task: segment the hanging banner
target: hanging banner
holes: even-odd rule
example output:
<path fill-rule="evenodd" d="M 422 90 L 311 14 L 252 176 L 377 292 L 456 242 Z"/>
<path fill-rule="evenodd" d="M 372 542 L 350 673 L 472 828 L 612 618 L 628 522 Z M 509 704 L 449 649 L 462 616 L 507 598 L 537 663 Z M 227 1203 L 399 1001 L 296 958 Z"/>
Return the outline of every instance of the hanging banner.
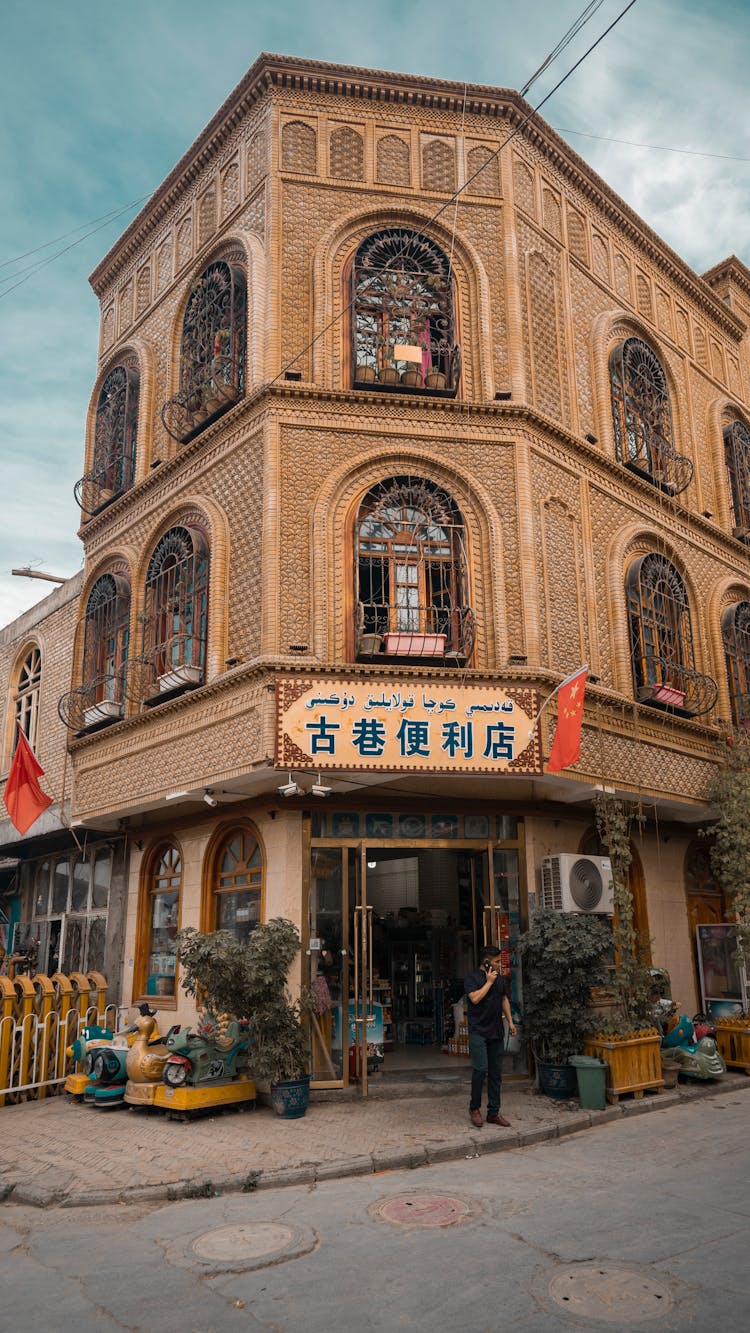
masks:
<path fill-rule="evenodd" d="M 538 727 L 532 734 L 532 725 L 539 708 L 537 690 L 448 682 L 400 682 L 396 679 L 308 679 L 278 679 L 276 683 L 277 720 L 276 765 L 283 769 L 398 771 L 442 773 L 510 773 L 535 776 L 542 773 L 541 750 Z"/>

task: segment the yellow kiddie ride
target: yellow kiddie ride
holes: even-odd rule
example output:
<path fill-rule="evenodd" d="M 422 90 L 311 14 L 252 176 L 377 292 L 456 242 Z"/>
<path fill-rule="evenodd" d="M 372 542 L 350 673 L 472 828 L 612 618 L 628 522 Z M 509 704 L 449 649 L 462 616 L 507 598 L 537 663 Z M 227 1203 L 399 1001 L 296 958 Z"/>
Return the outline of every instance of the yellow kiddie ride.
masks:
<path fill-rule="evenodd" d="M 254 1083 L 247 1073 L 249 1039 L 247 1025 L 228 1018 L 222 1020 L 205 1013 L 197 1029 L 172 1028 L 163 1046 L 149 1046 L 146 1026 L 129 1053 L 127 1065 L 128 1077 L 125 1099 L 129 1104 L 155 1106 L 166 1110 L 170 1119 L 187 1120 L 193 1115 L 223 1107 L 235 1106 L 239 1109 L 255 1105 L 256 1091 Z"/>

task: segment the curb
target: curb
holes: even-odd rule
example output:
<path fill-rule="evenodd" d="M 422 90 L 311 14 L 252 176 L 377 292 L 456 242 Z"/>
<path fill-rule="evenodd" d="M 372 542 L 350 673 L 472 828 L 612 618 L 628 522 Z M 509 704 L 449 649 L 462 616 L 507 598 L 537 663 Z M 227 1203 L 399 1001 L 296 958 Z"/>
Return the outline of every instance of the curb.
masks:
<path fill-rule="evenodd" d="M 0 1181 L 0 1203 L 25 1205 L 38 1208 L 53 1207 L 72 1208 L 120 1204 L 187 1200 L 302 1185 L 314 1186 L 325 1181 L 423 1167 L 443 1162 L 477 1158 L 493 1153 L 531 1147 L 623 1119 L 750 1089 L 750 1078 L 742 1074 L 726 1074 L 720 1083 L 682 1085 L 680 1089 L 607 1106 L 604 1110 L 574 1112 L 564 1121 L 550 1121 L 503 1135 L 476 1132 L 437 1143 L 427 1143 L 322 1163 L 308 1162 L 289 1167 L 209 1179 L 195 1179 L 114 1189 L 83 1190 L 75 1194 L 68 1194 L 62 1181 L 53 1189 L 31 1182 Z"/>

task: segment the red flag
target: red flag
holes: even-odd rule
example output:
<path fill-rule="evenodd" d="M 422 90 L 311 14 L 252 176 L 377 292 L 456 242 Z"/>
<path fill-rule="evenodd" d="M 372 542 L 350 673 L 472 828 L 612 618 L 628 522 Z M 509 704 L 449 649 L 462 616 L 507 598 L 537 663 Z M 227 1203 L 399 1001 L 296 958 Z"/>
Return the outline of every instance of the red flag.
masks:
<path fill-rule="evenodd" d="M 17 744 L 6 783 L 3 798 L 11 820 L 20 834 L 24 835 L 29 828 L 52 802 L 52 798 L 45 794 L 39 786 L 38 778 L 44 775 L 44 771 L 38 763 L 23 731 L 19 726 Z"/>
<path fill-rule="evenodd" d="M 558 691 L 558 720 L 552 749 L 547 765 L 547 772 L 557 772 L 578 761 L 580 754 L 580 740 L 586 677 L 588 668 L 583 667 L 563 682 Z"/>

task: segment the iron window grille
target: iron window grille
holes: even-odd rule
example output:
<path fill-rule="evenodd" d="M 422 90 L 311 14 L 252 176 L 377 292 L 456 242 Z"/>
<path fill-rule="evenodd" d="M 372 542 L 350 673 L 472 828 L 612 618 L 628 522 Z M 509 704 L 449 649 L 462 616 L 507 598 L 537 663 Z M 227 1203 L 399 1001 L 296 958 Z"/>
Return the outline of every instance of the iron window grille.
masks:
<path fill-rule="evenodd" d="M 145 671 L 140 693 L 152 701 L 200 685 L 204 680 L 207 631 L 209 555 L 206 537 L 198 527 L 176 526 L 168 531 L 159 541 L 148 566 L 143 619 L 143 654 L 140 660 Z"/>
<path fill-rule="evenodd" d="M 473 650 L 475 621 L 469 602 L 464 522 L 450 495 L 425 479 L 403 475 L 381 482 L 368 492 L 359 509 L 356 530 L 356 605 L 355 648 L 357 657 L 373 657 L 383 653 L 392 657 L 427 657 L 468 661 Z"/>
<path fill-rule="evenodd" d="M 162 422 L 171 437 L 182 443 L 189 441 L 203 428 L 240 400 L 245 390 L 246 328 L 246 287 L 244 274 L 238 266 L 218 259 L 208 266 L 192 288 L 186 307 L 181 337 L 179 391 L 162 409 Z"/>
<path fill-rule="evenodd" d="M 76 484 L 74 491 L 76 500 L 85 515 L 94 516 L 134 484 L 139 394 L 139 378 L 137 370 L 120 365 L 114 368 L 104 380 L 98 400 L 95 425 L 93 467 Z"/>
<path fill-rule="evenodd" d="M 741 601 L 727 608 L 722 615 L 722 633 L 733 722 L 735 726 L 750 730 L 750 601 Z"/>
<path fill-rule="evenodd" d="M 610 359 L 610 377 L 616 457 L 620 463 L 667 494 L 676 495 L 685 490 L 692 480 L 693 466 L 690 460 L 676 452 L 674 447 L 672 417 L 666 377 L 658 358 L 644 342 L 637 338 L 628 338 L 615 349 Z"/>
<path fill-rule="evenodd" d="M 368 237 L 357 250 L 352 269 L 352 383 L 355 388 L 375 388 L 396 392 L 420 391 L 455 398 L 460 376 L 460 352 L 455 333 L 453 275 L 449 259 L 433 241 L 416 231 L 396 227 L 383 229 Z"/>
<path fill-rule="evenodd" d="M 83 623 L 83 650 L 82 685 L 61 697 L 58 706 L 58 714 L 69 729 L 76 733 L 97 729 L 120 720 L 124 713 L 128 664 L 130 612 L 130 586 L 128 578 L 123 574 L 110 572 L 100 577 L 93 586 L 87 602 Z"/>
<path fill-rule="evenodd" d="M 626 586 L 631 656 L 636 697 L 654 707 L 665 708 L 687 715 L 699 715 L 707 712 L 715 705 L 718 689 L 713 679 L 696 671 L 690 612 L 685 585 L 677 570 L 666 558 L 656 553 L 649 553 L 634 561 L 628 572 Z"/>
<path fill-rule="evenodd" d="M 14 714 L 17 725 L 14 734 L 12 749 L 16 747 L 19 727 L 26 737 L 33 751 L 36 747 L 38 726 L 42 658 L 40 647 L 34 646 L 27 653 L 20 666 L 14 700 Z"/>
<path fill-rule="evenodd" d="M 733 535 L 750 544 L 750 432 L 742 421 L 736 420 L 725 428 L 724 435 L 725 459 L 734 520 Z"/>

